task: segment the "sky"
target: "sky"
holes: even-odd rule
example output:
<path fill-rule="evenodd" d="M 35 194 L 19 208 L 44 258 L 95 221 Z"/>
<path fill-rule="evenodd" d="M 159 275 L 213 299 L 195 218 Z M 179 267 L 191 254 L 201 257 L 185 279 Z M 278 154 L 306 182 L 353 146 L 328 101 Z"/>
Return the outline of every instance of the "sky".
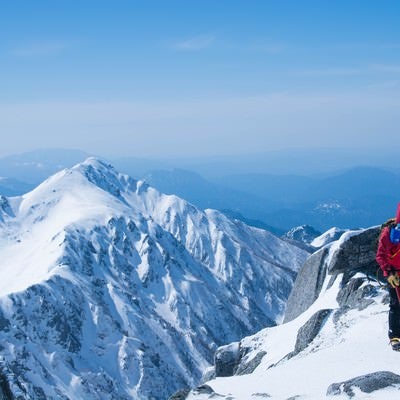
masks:
<path fill-rule="evenodd" d="M 261 0 L 150 0 L 144 1 L 106 0 L 1 0 L 0 8 L 0 156 L 44 148 L 58 147 L 79 149 L 106 156 L 171 157 L 253 153 L 286 148 L 351 147 L 380 148 L 400 146 L 400 2 L 392 0 L 279 1 Z"/>

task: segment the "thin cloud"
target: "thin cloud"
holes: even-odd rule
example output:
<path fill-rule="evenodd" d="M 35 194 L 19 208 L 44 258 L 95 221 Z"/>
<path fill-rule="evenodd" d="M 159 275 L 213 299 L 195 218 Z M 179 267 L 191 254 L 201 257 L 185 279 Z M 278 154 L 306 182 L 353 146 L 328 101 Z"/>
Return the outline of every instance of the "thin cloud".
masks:
<path fill-rule="evenodd" d="M 204 36 L 199 36 L 195 37 L 175 43 L 172 47 L 177 50 L 184 51 L 196 51 L 201 50 L 207 48 L 215 41 L 215 37 L 211 35 L 202 35 Z"/>
<path fill-rule="evenodd" d="M 315 76 L 352 76 L 364 74 L 379 73 L 400 73 L 400 65 L 394 64 L 374 64 L 356 68 L 354 67 L 329 67 L 317 69 L 310 69 L 300 70 L 296 73 L 300 75 Z"/>
<path fill-rule="evenodd" d="M 400 80 L 392 80 L 388 81 L 385 81 L 369 85 L 368 87 L 372 89 L 396 89 L 400 87 Z"/>
<path fill-rule="evenodd" d="M 45 56 L 57 54 L 63 51 L 69 46 L 69 42 L 63 41 L 51 40 L 53 41 L 46 41 L 31 43 L 20 47 L 14 48 L 11 52 L 14 56 L 23 57 Z"/>
<path fill-rule="evenodd" d="M 351 76 L 360 74 L 364 71 L 363 70 L 359 68 L 336 67 L 327 67 L 329 68 L 315 69 L 303 70 L 296 72 L 300 75 L 315 76 Z"/>
<path fill-rule="evenodd" d="M 400 98 L 397 91 L 387 92 L 367 90 L 361 92 L 285 93 L 274 93 L 251 97 L 222 97 L 193 99 L 119 102 L 53 102 L 18 104 L 0 104 L 0 132 L 7 132 L 7 147 L 19 143 L 35 147 L 40 143 L 56 147 L 90 148 L 92 152 L 100 153 L 112 151 L 119 152 L 133 149 L 140 154 L 155 155 L 178 154 L 191 155 L 210 152 L 210 142 L 214 152 L 222 154 L 228 152 L 254 152 L 262 148 L 285 147 L 289 143 L 294 146 L 318 143 L 324 146 L 350 145 L 359 144 L 360 135 L 367 137 L 369 145 L 377 145 L 382 142 L 381 131 L 386 132 L 391 143 L 397 144 L 399 140 L 396 128 L 400 122 L 399 112 Z M 26 135 L 27 131 L 34 132 L 34 135 Z"/>
<path fill-rule="evenodd" d="M 390 64 L 374 64 L 376 65 L 372 65 L 371 68 L 372 69 L 376 71 L 394 73 L 400 73 L 400 65 Z"/>

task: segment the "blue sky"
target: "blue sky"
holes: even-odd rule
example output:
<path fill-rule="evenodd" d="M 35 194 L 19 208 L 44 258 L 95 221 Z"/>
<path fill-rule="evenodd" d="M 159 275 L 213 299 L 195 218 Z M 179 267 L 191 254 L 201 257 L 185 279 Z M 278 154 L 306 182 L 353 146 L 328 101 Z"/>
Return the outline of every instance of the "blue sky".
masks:
<path fill-rule="evenodd" d="M 199 0 L 119 1 L 15 0 L 0 2 L 0 156 L 45 147 L 77 148 L 104 155 L 165 156 L 183 156 L 258 152 L 288 147 L 377 147 L 383 145 L 382 138 L 393 146 L 400 145 L 400 1 L 380 1 L 271 1 Z"/>

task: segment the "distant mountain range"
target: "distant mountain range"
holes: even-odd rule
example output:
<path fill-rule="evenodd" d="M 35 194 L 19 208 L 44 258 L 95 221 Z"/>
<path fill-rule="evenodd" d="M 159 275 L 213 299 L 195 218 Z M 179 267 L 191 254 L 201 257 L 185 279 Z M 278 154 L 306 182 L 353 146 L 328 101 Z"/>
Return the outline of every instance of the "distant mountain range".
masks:
<path fill-rule="evenodd" d="M 76 164 L 83 161 L 92 154 L 77 150 L 53 149 L 44 149 L 0 158 L 0 177 L 13 178 L 33 186 L 37 185 L 61 169 L 71 167 Z"/>
<path fill-rule="evenodd" d="M 316 159 L 315 153 L 305 151 L 297 153 L 290 151 L 265 155 L 267 161 L 258 156 L 245 163 L 246 157 L 232 158 L 219 158 L 184 160 L 148 160 L 137 158 L 122 158 L 111 160 L 118 169 L 138 179 L 143 179 L 164 193 L 176 194 L 203 209 L 210 208 L 222 210 L 229 215 L 258 227 L 266 228 L 280 235 L 296 226 L 309 225 L 322 232 L 334 226 L 341 228 L 366 227 L 379 224 L 391 216 L 400 197 L 398 163 L 394 162 L 391 168 L 365 166 L 354 167 L 356 160 L 365 161 L 365 153 L 353 153 L 353 161 L 350 152 L 331 153 L 321 150 L 321 156 Z M 54 149 L 33 152 L 0 159 L 0 176 L 16 180 L 13 185 L 0 182 L 0 192 L 4 195 L 14 195 L 21 194 L 62 168 L 69 167 L 83 160 L 89 155 L 85 152 Z M 279 165 L 283 171 L 296 168 L 300 171 L 310 170 L 309 175 L 273 173 L 270 171 L 279 171 Z M 375 160 L 380 165 L 390 165 L 390 156 L 376 155 Z M 328 170 L 328 166 L 341 164 L 343 168 L 339 171 Z M 232 173 L 239 170 L 242 161 L 242 171 L 264 171 L 256 173 Z M 325 157 L 325 167 L 321 167 L 322 163 L 321 157 Z M 334 165 L 334 155 L 340 157 Z M 194 170 L 182 169 L 190 165 Z M 343 169 L 348 164 L 351 169 Z M 202 170 L 207 178 L 200 174 Z"/>
<path fill-rule="evenodd" d="M 400 197 L 400 174 L 381 168 L 359 167 L 327 177 L 312 177 L 284 175 L 251 174 L 228 176 L 211 182 L 194 173 L 180 170 L 154 171 L 143 178 L 149 183 L 167 193 L 176 193 L 203 208 L 209 207 L 218 209 L 258 227 L 267 227 L 275 233 L 286 231 L 294 227 L 307 224 L 323 232 L 334 226 L 345 228 L 367 227 L 379 224 L 392 216 Z"/>

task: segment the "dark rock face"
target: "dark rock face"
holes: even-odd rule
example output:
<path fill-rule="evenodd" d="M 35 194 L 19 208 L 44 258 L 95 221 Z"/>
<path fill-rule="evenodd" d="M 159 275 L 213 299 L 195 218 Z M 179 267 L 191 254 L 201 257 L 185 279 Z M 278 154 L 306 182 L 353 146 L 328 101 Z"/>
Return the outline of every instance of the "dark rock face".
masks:
<path fill-rule="evenodd" d="M 379 267 L 375 260 L 378 239 L 380 231 L 379 227 L 365 230 L 348 238 L 334 254 L 328 265 L 326 261 L 329 253 L 329 247 L 325 247 L 315 253 L 309 257 L 299 272 L 287 303 L 287 307 L 284 322 L 289 322 L 295 318 L 303 312 L 317 299 L 322 287 L 323 282 L 327 274 L 335 278 L 338 274 L 343 273 L 342 288 L 344 288 L 339 295 L 338 300 L 341 307 L 348 306 L 352 308 L 357 307 L 364 308 L 371 302 L 364 297 L 373 295 L 373 287 L 366 287 L 360 288 L 364 280 L 356 280 L 347 285 L 351 279 L 356 273 L 361 272 L 369 276 L 375 277 Z"/>
<path fill-rule="evenodd" d="M 337 296 L 338 305 L 342 308 L 356 308 L 360 310 L 364 309 L 374 302 L 372 298 L 379 294 L 378 293 L 377 288 L 369 284 L 363 285 L 367 279 L 359 277 L 351 279 L 346 285 L 342 287 Z"/>
<path fill-rule="evenodd" d="M 2 222 L 4 220 L 2 214 L 5 214 L 9 216 L 15 216 L 10 205 L 8 200 L 6 196 L 0 195 L 0 222 Z"/>
<path fill-rule="evenodd" d="M 378 266 L 375 259 L 380 228 L 370 228 L 356 235 L 352 236 L 342 244 L 341 248 L 334 254 L 329 266 L 328 274 L 333 275 L 343 273 L 349 278 L 359 271 L 366 273 L 368 275 L 375 276 Z"/>
<path fill-rule="evenodd" d="M 256 356 L 249 361 L 248 362 L 242 358 L 236 372 L 236 375 L 242 375 L 251 374 L 260 364 L 263 358 L 267 353 L 264 351 L 259 351 Z"/>
<path fill-rule="evenodd" d="M 184 389 L 180 390 L 170 397 L 169 400 L 185 400 L 190 392 L 190 390 L 188 389 Z"/>
<path fill-rule="evenodd" d="M 4 317 L 2 310 L 0 310 L 0 331 L 4 330 L 5 331 L 9 331 L 10 327 L 10 321 Z"/>
<path fill-rule="evenodd" d="M 4 377 L 2 373 L 0 373 L 0 400 L 14 400 L 14 396 L 12 394 L 7 380 L 5 376 Z"/>
<path fill-rule="evenodd" d="M 311 306 L 318 297 L 327 272 L 327 268 L 325 260 L 329 252 L 328 248 L 323 248 L 309 257 L 299 272 L 288 300 L 287 305 L 284 322 L 288 322 L 294 319 Z"/>
<path fill-rule="evenodd" d="M 225 396 L 218 395 L 210 386 L 203 384 L 190 391 L 185 389 L 179 391 L 169 398 L 168 400 L 185 400 L 187 399 L 189 394 L 193 394 L 194 396 L 201 395 L 209 395 L 208 399 L 209 398 L 223 398 L 227 400 L 229 399 Z"/>
<path fill-rule="evenodd" d="M 331 314 L 332 310 L 328 309 L 323 309 L 318 311 L 299 329 L 296 342 L 294 351 L 289 355 L 289 359 L 290 358 L 296 355 L 308 347 L 308 346 L 314 339 L 320 331 L 322 326 L 326 320 L 329 315 Z"/>
<path fill-rule="evenodd" d="M 264 357 L 267 353 L 261 350 L 255 356 L 248 359 L 247 355 L 252 353 L 252 349 L 243 346 L 242 343 L 235 342 L 229 345 L 220 347 L 215 354 L 214 365 L 214 370 L 207 373 L 204 377 L 205 381 L 219 377 L 226 377 L 236 375 L 242 375 L 251 374 L 259 365 Z"/>
<path fill-rule="evenodd" d="M 351 397 L 355 396 L 353 389 L 353 387 L 358 387 L 362 392 L 367 393 L 371 393 L 377 390 L 383 389 L 391 386 L 400 385 L 400 376 L 391 372 L 385 371 L 380 371 L 357 377 L 347 381 L 338 383 L 334 383 L 329 386 L 327 390 L 327 395 L 330 396 L 340 395 L 344 393 Z"/>
<path fill-rule="evenodd" d="M 235 373 L 239 364 L 240 358 L 240 353 L 239 344 L 240 343 L 236 342 L 225 346 L 219 347 L 215 354 L 214 365 L 215 363 L 215 373 L 217 377 L 224 377 L 233 376 Z"/>

